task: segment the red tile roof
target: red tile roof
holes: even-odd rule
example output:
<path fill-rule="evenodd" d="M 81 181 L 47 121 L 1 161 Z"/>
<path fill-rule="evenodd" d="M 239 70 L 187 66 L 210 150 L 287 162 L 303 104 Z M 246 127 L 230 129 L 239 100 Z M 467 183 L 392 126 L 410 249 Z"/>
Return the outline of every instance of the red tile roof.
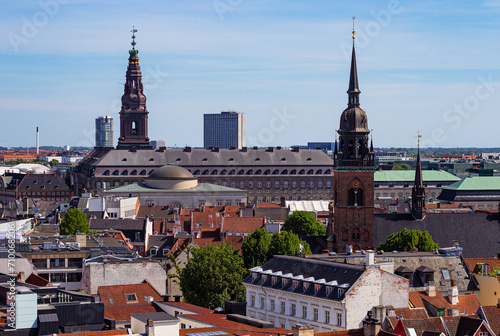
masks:
<path fill-rule="evenodd" d="M 483 306 L 482 309 L 484 313 L 486 320 L 491 328 L 495 333 L 496 335 L 500 335 L 500 307 L 496 306 Z"/>
<path fill-rule="evenodd" d="M 117 321 L 131 321 L 130 315 L 135 314 L 149 313 L 158 312 L 152 305 L 148 304 L 136 304 L 127 306 L 126 305 L 116 306 L 109 306 L 105 307 L 104 314 L 105 319 L 111 319 Z"/>
<path fill-rule="evenodd" d="M 149 298 L 152 297 L 154 301 L 162 301 L 162 296 L 147 282 L 139 284 L 121 285 L 103 286 L 99 286 L 98 290 L 98 294 L 106 307 L 111 306 L 127 306 L 137 304 L 149 304 Z M 133 302 L 127 302 L 125 294 L 135 294 L 137 301 Z M 112 302 L 109 300 L 112 299 Z"/>
<path fill-rule="evenodd" d="M 405 319 L 424 319 L 430 317 L 425 309 L 426 308 L 406 308 L 402 309 L 395 309 L 395 316 L 393 317 L 388 317 L 389 323 L 390 321 L 390 326 L 393 331 L 396 326 L 398 321 L 398 317 L 401 316 Z"/>
<path fill-rule="evenodd" d="M 245 233 L 249 234 L 260 228 L 264 226 L 265 218 L 263 217 L 225 217 L 222 222 L 221 231 L 231 233 Z"/>
<path fill-rule="evenodd" d="M 478 263 L 484 263 L 489 265 L 489 272 L 492 272 L 493 268 L 498 267 L 500 267 L 500 259 L 498 258 L 467 258 L 465 259 L 467 266 L 472 273 L 479 273 L 479 269 L 477 268 L 476 267 Z"/>
<path fill-rule="evenodd" d="M 281 205 L 279 204 L 257 204 L 256 207 L 259 208 L 281 208 Z"/>
<path fill-rule="evenodd" d="M 408 328 L 414 328 L 417 335 L 422 335 L 423 332 L 426 331 L 443 332 L 446 336 L 446 329 L 443 324 L 441 318 L 437 317 L 433 317 L 424 319 L 406 320 L 400 320 L 397 324 L 401 323 L 405 330 L 408 330 Z"/>
<path fill-rule="evenodd" d="M 228 320 L 225 314 L 213 314 L 184 314 L 182 318 L 190 318 L 198 321 L 207 323 L 219 327 L 230 334 L 243 335 L 258 336 L 262 336 L 276 334 L 291 334 L 291 331 L 285 329 L 279 328 L 268 328 L 264 329 L 244 324 L 234 321 Z M 188 329 L 192 334 L 194 329 Z M 352 335 L 355 336 L 362 336 L 360 335 Z M 265 332 L 265 335 L 262 333 Z"/>
<path fill-rule="evenodd" d="M 163 302 L 163 304 L 166 304 L 184 309 L 190 310 L 202 314 L 210 314 L 214 312 L 213 310 L 202 307 L 195 305 L 183 302 L 174 302 L 168 301 L 170 302 Z"/>
<path fill-rule="evenodd" d="M 49 286 L 50 284 L 51 283 L 47 280 L 39 276 L 34 273 L 32 273 L 25 281 L 26 283 L 34 285 L 41 287 Z"/>
<path fill-rule="evenodd" d="M 409 292 L 409 299 L 412 304 L 416 307 L 425 308 L 424 301 L 425 301 L 437 308 L 458 308 L 460 313 L 464 313 L 469 315 L 476 314 L 480 306 L 478 299 L 475 295 L 458 295 L 458 302 L 456 305 L 452 305 L 447 297 L 445 298 L 440 292 L 436 290 L 436 296 L 430 298 L 425 292 Z M 428 312 L 430 315 L 431 313 L 429 310 Z"/>

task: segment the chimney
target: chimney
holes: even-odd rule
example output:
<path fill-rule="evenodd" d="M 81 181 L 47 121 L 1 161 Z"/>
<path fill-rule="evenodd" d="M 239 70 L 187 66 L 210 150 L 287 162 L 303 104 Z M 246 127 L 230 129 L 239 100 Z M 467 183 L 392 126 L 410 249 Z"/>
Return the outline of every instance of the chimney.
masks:
<path fill-rule="evenodd" d="M 154 327 L 153 320 L 151 319 L 147 319 L 146 328 L 145 326 L 146 335 L 150 336 L 154 336 Z"/>
<path fill-rule="evenodd" d="M 247 147 L 242 147 L 241 151 L 243 152 L 247 152 Z"/>
<path fill-rule="evenodd" d="M 174 301 L 177 302 L 181 302 L 182 295 L 178 294 L 172 296 L 174 296 Z"/>
<path fill-rule="evenodd" d="M 274 150 L 274 148 L 272 147 L 268 147 L 268 151 L 271 152 L 275 151 Z"/>
<path fill-rule="evenodd" d="M 213 151 L 215 152 L 219 152 L 219 147 L 214 147 Z"/>
<path fill-rule="evenodd" d="M 381 322 L 377 319 L 372 317 L 373 313 L 370 311 L 367 312 L 367 316 L 363 321 L 363 332 L 364 336 L 377 336 L 381 329 Z"/>
<path fill-rule="evenodd" d="M 193 149 L 189 146 L 186 146 L 184 151 L 187 152 L 191 152 L 192 150 Z"/>
<path fill-rule="evenodd" d="M 456 280 L 451 280 L 451 285 L 448 291 L 448 298 L 452 305 L 456 305 L 458 302 L 458 289 L 456 285 Z"/>
<path fill-rule="evenodd" d="M 436 295 L 436 289 L 434 284 L 429 282 L 426 288 L 426 294 L 430 297 L 435 297 Z"/>
<path fill-rule="evenodd" d="M 375 265 L 375 253 L 373 251 L 369 250 L 367 251 L 366 252 L 366 257 L 365 266 L 371 266 Z"/>
<path fill-rule="evenodd" d="M 373 307 L 375 318 L 376 319 L 380 321 L 383 321 L 385 317 L 388 310 L 386 306 L 380 305 L 378 306 Z"/>
<path fill-rule="evenodd" d="M 498 299 L 497 308 L 499 308 L 500 310 L 500 298 Z"/>
<path fill-rule="evenodd" d="M 304 326 L 297 324 L 297 325 L 292 327 L 293 335 L 294 336 L 313 336 L 315 335 L 314 328 Z"/>
<path fill-rule="evenodd" d="M 76 233 L 75 237 L 76 243 L 79 243 L 80 245 L 80 247 L 86 247 L 86 234 L 84 233 Z"/>
<path fill-rule="evenodd" d="M 458 308 L 449 308 L 447 311 L 447 316 L 451 316 L 451 317 L 455 316 L 459 316 L 460 313 Z"/>

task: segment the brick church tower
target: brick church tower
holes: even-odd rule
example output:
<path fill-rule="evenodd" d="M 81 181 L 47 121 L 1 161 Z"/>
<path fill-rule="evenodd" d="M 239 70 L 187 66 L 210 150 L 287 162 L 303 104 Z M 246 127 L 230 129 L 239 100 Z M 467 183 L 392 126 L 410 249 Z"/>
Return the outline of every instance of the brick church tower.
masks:
<path fill-rule="evenodd" d="M 135 33 L 138 30 L 132 29 L 132 48 L 129 52 L 128 68 L 126 74 L 126 80 L 124 88 L 124 93 L 121 98 L 122 104 L 120 114 L 120 137 L 118 143 L 117 149 L 128 149 L 132 148 L 141 149 L 152 149 L 148 136 L 148 112 L 146 108 L 146 98 L 143 92 L 142 75 L 140 68 L 138 55 L 139 51 L 135 49 Z"/>
<path fill-rule="evenodd" d="M 353 43 L 350 76 L 348 91 L 348 106 L 342 113 L 340 121 L 340 127 L 337 132 L 339 136 L 339 142 L 335 141 L 334 156 L 334 168 L 333 223 L 330 223 L 327 234 L 331 235 L 329 239 L 329 249 L 338 252 L 346 252 L 346 246 L 352 246 L 352 250 L 369 249 L 374 247 L 373 221 L 374 207 L 374 162 L 373 143 L 369 144 L 369 131 L 366 113 L 359 106 L 359 93 L 355 50 L 354 43 L 354 29 L 353 32 Z"/>

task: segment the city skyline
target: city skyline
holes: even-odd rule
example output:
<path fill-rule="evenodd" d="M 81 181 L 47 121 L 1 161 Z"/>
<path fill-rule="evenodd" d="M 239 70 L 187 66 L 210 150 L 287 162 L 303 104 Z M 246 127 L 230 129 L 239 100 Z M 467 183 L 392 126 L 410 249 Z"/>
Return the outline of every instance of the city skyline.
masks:
<path fill-rule="evenodd" d="M 351 3 L 316 1 L 308 3 L 278 1 L 274 3 L 218 0 L 201 3 L 185 3 L 144 1 L 138 9 L 133 2 L 111 2 L 44 0 L 5 4 L 6 14 L 0 40 L 2 57 L 1 112 L 8 127 L 0 140 L 0 146 L 22 147 L 35 142 L 35 127 L 40 126 L 40 145 L 94 146 L 94 118 L 104 114 L 118 120 L 132 25 L 138 29 L 137 42 L 143 75 L 150 121 L 149 137 L 153 140 L 165 140 L 167 145 L 201 147 L 203 142 L 203 114 L 231 110 L 243 111 L 247 116 L 247 146 L 287 146 L 316 141 L 334 141 L 340 112 L 346 107 L 351 41 L 352 16 L 356 16 L 356 41 L 361 106 L 367 113 L 375 147 L 415 147 L 416 130 L 422 131 L 424 147 L 496 147 L 496 125 L 500 119 L 495 112 L 499 102 L 500 73 L 495 61 L 499 48 L 492 42 L 500 27 L 495 18 L 500 10 L 500 1 L 486 1 L 476 4 L 446 1 L 413 4 L 402 1 L 355 2 Z"/>

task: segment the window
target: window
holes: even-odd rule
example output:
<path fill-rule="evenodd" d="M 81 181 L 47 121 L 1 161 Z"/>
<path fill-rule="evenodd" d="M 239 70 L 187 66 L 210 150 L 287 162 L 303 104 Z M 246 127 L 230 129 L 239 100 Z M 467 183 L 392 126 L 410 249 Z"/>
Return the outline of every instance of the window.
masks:
<path fill-rule="evenodd" d="M 303 179 L 300 184 L 301 189 L 302 188 L 305 188 L 306 187 L 306 183 Z"/>
<path fill-rule="evenodd" d="M 329 324 L 330 322 L 330 311 L 325 311 L 325 324 Z"/>
<path fill-rule="evenodd" d="M 257 184 L 257 188 L 262 188 L 262 181 L 258 181 Z"/>
<path fill-rule="evenodd" d="M 326 186 L 327 188 L 331 188 L 331 180 L 327 180 L 329 181 L 326 181 Z"/>
<path fill-rule="evenodd" d="M 441 271 L 444 279 L 446 280 L 450 280 L 450 275 L 448 270 L 446 269 L 442 269 Z"/>
<path fill-rule="evenodd" d="M 303 319 L 307 319 L 307 315 L 308 311 L 307 306 L 302 306 L 302 317 Z"/>
<path fill-rule="evenodd" d="M 297 181 L 292 181 L 292 188 L 297 188 Z"/>
<path fill-rule="evenodd" d="M 327 287 L 326 290 L 326 295 L 329 296 L 330 295 L 332 291 L 332 287 Z"/>
<path fill-rule="evenodd" d="M 338 288 L 338 297 L 340 298 L 344 293 L 344 289 L 342 288 Z"/>
<path fill-rule="evenodd" d="M 274 299 L 270 299 L 270 311 L 275 311 L 275 301 Z"/>
<path fill-rule="evenodd" d="M 337 326 L 342 326 L 342 313 L 337 313 Z"/>
<path fill-rule="evenodd" d="M 50 281 L 53 282 L 65 282 L 65 273 L 51 273 L 50 276 Z"/>
<path fill-rule="evenodd" d="M 283 301 L 281 301 L 280 304 L 281 305 L 280 310 L 281 314 L 285 314 L 285 302 Z"/>
<path fill-rule="evenodd" d="M 245 186 L 245 182 L 244 181 L 240 181 L 239 186 L 242 190 Z"/>
<path fill-rule="evenodd" d="M 309 187 L 312 188 L 314 188 L 314 181 L 310 181 L 309 183 Z"/>
<path fill-rule="evenodd" d="M 264 297 L 260 297 L 260 307 L 261 309 L 265 309 L 265 301 Z"/>
<path fill-rule="evenodd" d="M 134 293 L 130 293 L 132 294 L 125 294 L 127 302 L 137 302 L 136 294 Z"/>
<path fill-rule="evenodd" d="M 67 282 L 80 282 L 82 277 L 82 273 L 67 273 Z"/>
<path fill-rule="evenodd" d="M 287 182 L 289 181 L 284 181 L 283 183 L 283 187 L 286 188 L 288 188 L 289 183 Z"/>
<path fill-rule="evenodd" d="M 112 303 L 113 303 L 113 299 L 111 298 L 109 298 L 109 302 Z"/>
<path fill-rule="evenodd" d="M 479 336 L 488 336 L 488 332 L 479 332 Z"/>
<path fill-rule="evenodd" d="M 318 308 L 313 308 L 313 319 L 314 321 L 318 321 L 319 311 L 318 313 Z"/>
<path fill-rule="evenodd" d="M 181 323 L 181 329 L 186 329 L 186 325 L 183 323 Z"/>
<path fill-rule="evenodd" d="M 266 181 L 266 188 L 271 188 L 271 181 Z"/>
<path fill-rule="evenodd" d="M 280 185 L 279 181 L 275 181 L 275 185 L 274 183 L 275 188 L 279 188 L 280 186 Z"/>
<path fill-rule="evenodd" d="M 50 259 L 50 268 L 55 268 L 64 267 L 64 259 Z"/>
<path fill-rule="evenodd" d="M 250 306 L 254 307 L 255 305 L 255 295 L 252 294 L 251 297 L 251 301 Z"/>
<path fill-rule="evenodd" d="M 296 314 L 296 305 L 297 304 L 293 303 L 291 305 L 290 315 L 293 316 L 297 315 Z"/>

